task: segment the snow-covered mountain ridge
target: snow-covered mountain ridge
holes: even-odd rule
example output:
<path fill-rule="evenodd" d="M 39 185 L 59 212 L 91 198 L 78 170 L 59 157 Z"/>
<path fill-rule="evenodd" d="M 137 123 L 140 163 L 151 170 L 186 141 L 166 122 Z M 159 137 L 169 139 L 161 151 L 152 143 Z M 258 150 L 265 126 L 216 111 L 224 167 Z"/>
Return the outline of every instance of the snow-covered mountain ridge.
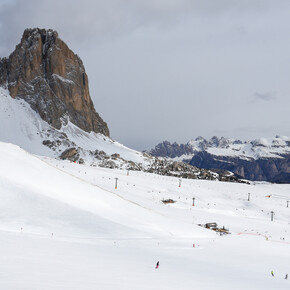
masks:
<path fill-rule="evenodd" d="M 223 169 L 231 171 L 244 178 L 252 180 L 264 180 L 276 182 L 290 182 L 290 137 L 282 136 L 277 136 L 271 139 L 262 138 L 251 141 L 243 141 L 221 137 L 221 138 L 214 136 L 209 140 L 199 137 L 184 144 L 171 143 L 167 141 L 160 143 L 153 149 L 148 152 L 154 156 L 160 156 L 169 158 L 176 161 L 183 161 L 195 166 L 208 169 Z"/>
<path fill-rule="evenodd" d="M 200 137 L 194 140 L 189 141 L 188 144 L 192 146 L 193 151 L 206 151 L 211 154 L 219 156 L 226 156 L 237 157 L 245 159 L 254 159 L 256 160 L 260 158 L 282 158 L 281 155 L 290 153 L 290 137 L 282 136 L 277 136 L 272 139 L 268 138 L 264 138 L 256 139 L 252 141 L 245 141 L 243 142 L 239 140 L 225 138 L 223 137 L 219 138 L 215 136 L 208 141 L 204 138 Z"/>
<path fill-rule="evenodd" d="M 199 137 L 184 144 L 171 143 L 167 141 L 165 141 L 159 144 L 153 149 L 148 152 L 154 156 L 170 157 L 176 160 L 190 160 L 198 152 L 205 151 L 213 155 L 220 156 L 236 157 L 247 160 L 254 159 L 256 160 L 260 158 L 283 158 L 282 155 L 290 154 L 290 137 L 284 136 L 277 136 L 271 139 L 263 138 L 257 139 L 250 141 L 243 141 L 221 137 L 221 139 L 215 136 L 208 140 L 202 137 Z"/>
<path fill-rule="evenodd" d="M 79 158 L 85 159 L 88 163 L 97 160 L 95 157 L 95 150 L 104 151 L 110 155 L 115 153 L 119 154 L 125 159 L 138 163 L 145 163 L 149 160 L 140 152 L 130 149 L 102 134 L 93 132 L 88 133 L 71 123 L 68 119 L 64 118 L 62 126 L 59 130 L 53 127 L 39 117 L 38 113 L 31 109 L 30 105 L 23 100 L 19 99 L 13 99 L 9 94 L 8 90 L 0 87 L 0 120 L 1 124 L 0 129 L 0 139 L 2 142 L 13 143 L 34 154 L 56 158 L 60 157 L 61 153 L 66 150 L 73 147 L 78 149 Z"/>

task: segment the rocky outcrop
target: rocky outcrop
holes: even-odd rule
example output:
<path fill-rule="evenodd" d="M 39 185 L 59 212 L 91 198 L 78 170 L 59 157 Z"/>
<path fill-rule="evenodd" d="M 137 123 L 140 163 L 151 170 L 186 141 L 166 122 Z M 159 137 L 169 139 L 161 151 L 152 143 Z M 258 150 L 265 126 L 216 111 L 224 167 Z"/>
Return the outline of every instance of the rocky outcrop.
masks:
<path fill-rule="evenodd" d="M 54 127 L 58 129 L 62 126 L 62 122 L 68 118 L 73 123 L 85 131 L 89 132 L 92 131 L 109 136 L 109 130 L 107 125 L 98 114 L 95 109 L 89 93 L 88 80 L 83 64 L 80 58 L 70 50 L 66 44 L 59 37 L 56 31 L 36 28 L 25 30 L 20 43 L 16 47 L 15 51 L 8 57 L 0 60 L 0 86 L 7 88 L 13 98 L 19 98 L 23 99 L 30 104 L 33 109 L 38 112 L 42 119 L 46 121 Z"/>
<path fill-rule="evenodd" d="M 70 148 L 66 150 L 60 155 L 61 160 L 62 159 L 63 160 L 67 159 L 71 161 L 75 161 L 79 159 L 79 155 L 77 149 L 75 148 Z"/>
<path fill-rule="evenodd" d="M 176 142 L 171 144 L 171 143 L 167 141 L 162 141 L 164 142 L 160 143 L 153 149 L 149 152 L 152 156 L 161 157 L 168 157 L 172 158 L 179 157 L 185 154 L 191 154 L 194 152 L 192 147 L 188 144 L 177 144 Z"/>
<path fill-rule="evenodd" d="M 97 154 L 99 162 L 98 161 L 98 166 L 108 168 L 117 168 L 130 170 L 135 171 L 141 171 L 166 176 L 170 176 L 180 178 L 192 179 L 213 180 L 217 180 L 227 182 L 245 183 L 248 184 L 249 182 L 238 178 L 234 174 L 230 172 L 225 170 L 221 170 L 217 171 L 213 170 L 201 169 L 182 162 L 173 161 L 161 158 L 150 158 L 150 163 L 148 164 L 137 163 L 123 159 L 119 154 L 113 154 L 109 156 L 103 153 L 98 152 L 94 153 Z M 97 163 L 92 163 L 91 166 L 97 166 Z"/>
<path fill-rule="evenodd" d="M 228 182 L 248 183 L 248 182 L 238 178 L 232 173 L 226 170 L 217 172 L 218 171 L 204 169 L 193 166 L 186 163 L 155 158 L 149 167 L 143 170 L 144 171 L 161 175 L 178 177 L 179 178 L 195 179 L 212 180 L 216 180 Z"/>

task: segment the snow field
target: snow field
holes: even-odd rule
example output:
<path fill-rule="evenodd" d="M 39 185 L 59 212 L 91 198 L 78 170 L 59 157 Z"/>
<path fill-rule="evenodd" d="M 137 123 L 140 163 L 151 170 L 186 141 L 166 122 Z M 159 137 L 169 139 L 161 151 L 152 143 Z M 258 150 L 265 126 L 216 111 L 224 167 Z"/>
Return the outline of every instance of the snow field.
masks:
<path fill-rule="evenodd" d="M 198 180 L 183 180 L 179 189 L 179 179 L 140 172 L 126 171 L 100 168 L 31 155 L 15 145 L 0 143 L 1 164 L 0 169 L 0 289 L 60 290 L 69 289 L 235 289 L 290 289 L 289 280 L 284 280 L 285 274 L 290 274 L 289 264 L 290 256 L 290 208 L 286 208 L 286 201 L 290 196 L 290 185 L 276 185 L 265 183 L 258 183 L 249 185 Z M 219 236 L 215 232 L 197 226 L 208 222 L 215 222 L 230 229 L 231 235 Z M 164 205 L 160 200 L 172 198 L 176 203 Z M 274 221 L 270 221 L 270 210 L 275 212 Z M 156 271 L 155 264 L 159 259 L 161 267 Z M 269 193 L 282 198 L 266 198 Z M 115 178 L 118 178 L 118 186 L 115 190 Z M 195 197 L 195 207 L 192 206 L 192 197 Z M 274 271 L 275 277 L 271 277 L 270 271 Z M 247 201 L 249 191 L 252 199 Z"/>

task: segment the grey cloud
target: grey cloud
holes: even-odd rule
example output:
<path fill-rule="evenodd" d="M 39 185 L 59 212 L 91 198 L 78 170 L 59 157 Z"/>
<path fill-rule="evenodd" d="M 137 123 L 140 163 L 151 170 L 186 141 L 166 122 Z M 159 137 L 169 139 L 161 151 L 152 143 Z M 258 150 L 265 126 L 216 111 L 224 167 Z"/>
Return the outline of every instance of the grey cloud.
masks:
<path fill-rule="evenodd" d="M 241 1 L 235 0 L 222 0 L 218 1 L 206 0 L 201 1 L 197 0 L 129 0 L 112 0 L 108 1 L 98 0 L 84 0 L 80 1 L 64 0 L 52 0 L 48 1 L 40 0 L 9 0 L 11 1 L 2 0 L 4 4 L 0 5 L 0 34 L 2 38 L 2 46 L 0 54 L 9 53 L 26 27 L 42 27 L 55 29 L 65 36 L 70 42 L 78 41 L 88 43 L 105 41 L 109 38 L 118 36 L 133 30 L 141 26 L 154 25 L 160 28 L 173 25 L 177 22 L 183 21 L 188 17 L 201 18 L 205 17 L 222 16 L 228 12 L 234 12 L 239 13 L 249 11 L 264 9 L 268 6 L 269 0 L 262 1 L 256 0 L 245 0 Z"/>
<path fill-rule="evenodd" d="M 275 93 L 260 93 L 256 92 L 254 95 L 254 101 L 271 101 L 276 99 Z"/>
<path fill-rule="evenodd" d="M 290 27 L 290 2 L 286 0 L 215 0 L 84 0 L 80 1 L 66 0 L 53 0 L 49 1 L 37 0 L 6 0 L 0 7 L 0 57 L 9 55 L 19 41 L 24 29 L 28 27 L 43 27 L 57 30 L 60 36 L 82 59 L 89 77 L 90 91 L 96 109 L 108 124 L 113 138 L 127 145 L 141 150 L 153 146 L 160 140 L 185 142 L 200 135 L 208 138 L 220 132 L 230 138 L 250 139 L 254 138 L 280 135 L 289 135 L 290 111 L 289 95 L 290 87 L 289 77 L 290 73 L 289 57 L 290 43 L 288 36 Z M 274 102 L 275 96 L 279 96 L 279 102 Z M 247 128 L 242 131 L 236 128 Z"/>

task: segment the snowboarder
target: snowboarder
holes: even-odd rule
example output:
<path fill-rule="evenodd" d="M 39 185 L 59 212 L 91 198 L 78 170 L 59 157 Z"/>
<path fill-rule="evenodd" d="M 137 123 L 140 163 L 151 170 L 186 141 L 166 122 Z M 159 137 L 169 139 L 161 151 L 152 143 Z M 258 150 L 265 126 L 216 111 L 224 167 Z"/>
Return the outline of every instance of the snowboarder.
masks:
<path fill-rule="evenodd" d="M 159 265 L 159 260 L 156 265 L 156 269 L 158 269 Z"/>
<path fill-rule="evenodd" d="M 288 279 L 288 274 L 286 274 L 285 279 Z"/>
<path fill-rule="evenodd" d="M 271 271 L 271 274 L 274 278 L 274 275 L 273 271 Z"/>

